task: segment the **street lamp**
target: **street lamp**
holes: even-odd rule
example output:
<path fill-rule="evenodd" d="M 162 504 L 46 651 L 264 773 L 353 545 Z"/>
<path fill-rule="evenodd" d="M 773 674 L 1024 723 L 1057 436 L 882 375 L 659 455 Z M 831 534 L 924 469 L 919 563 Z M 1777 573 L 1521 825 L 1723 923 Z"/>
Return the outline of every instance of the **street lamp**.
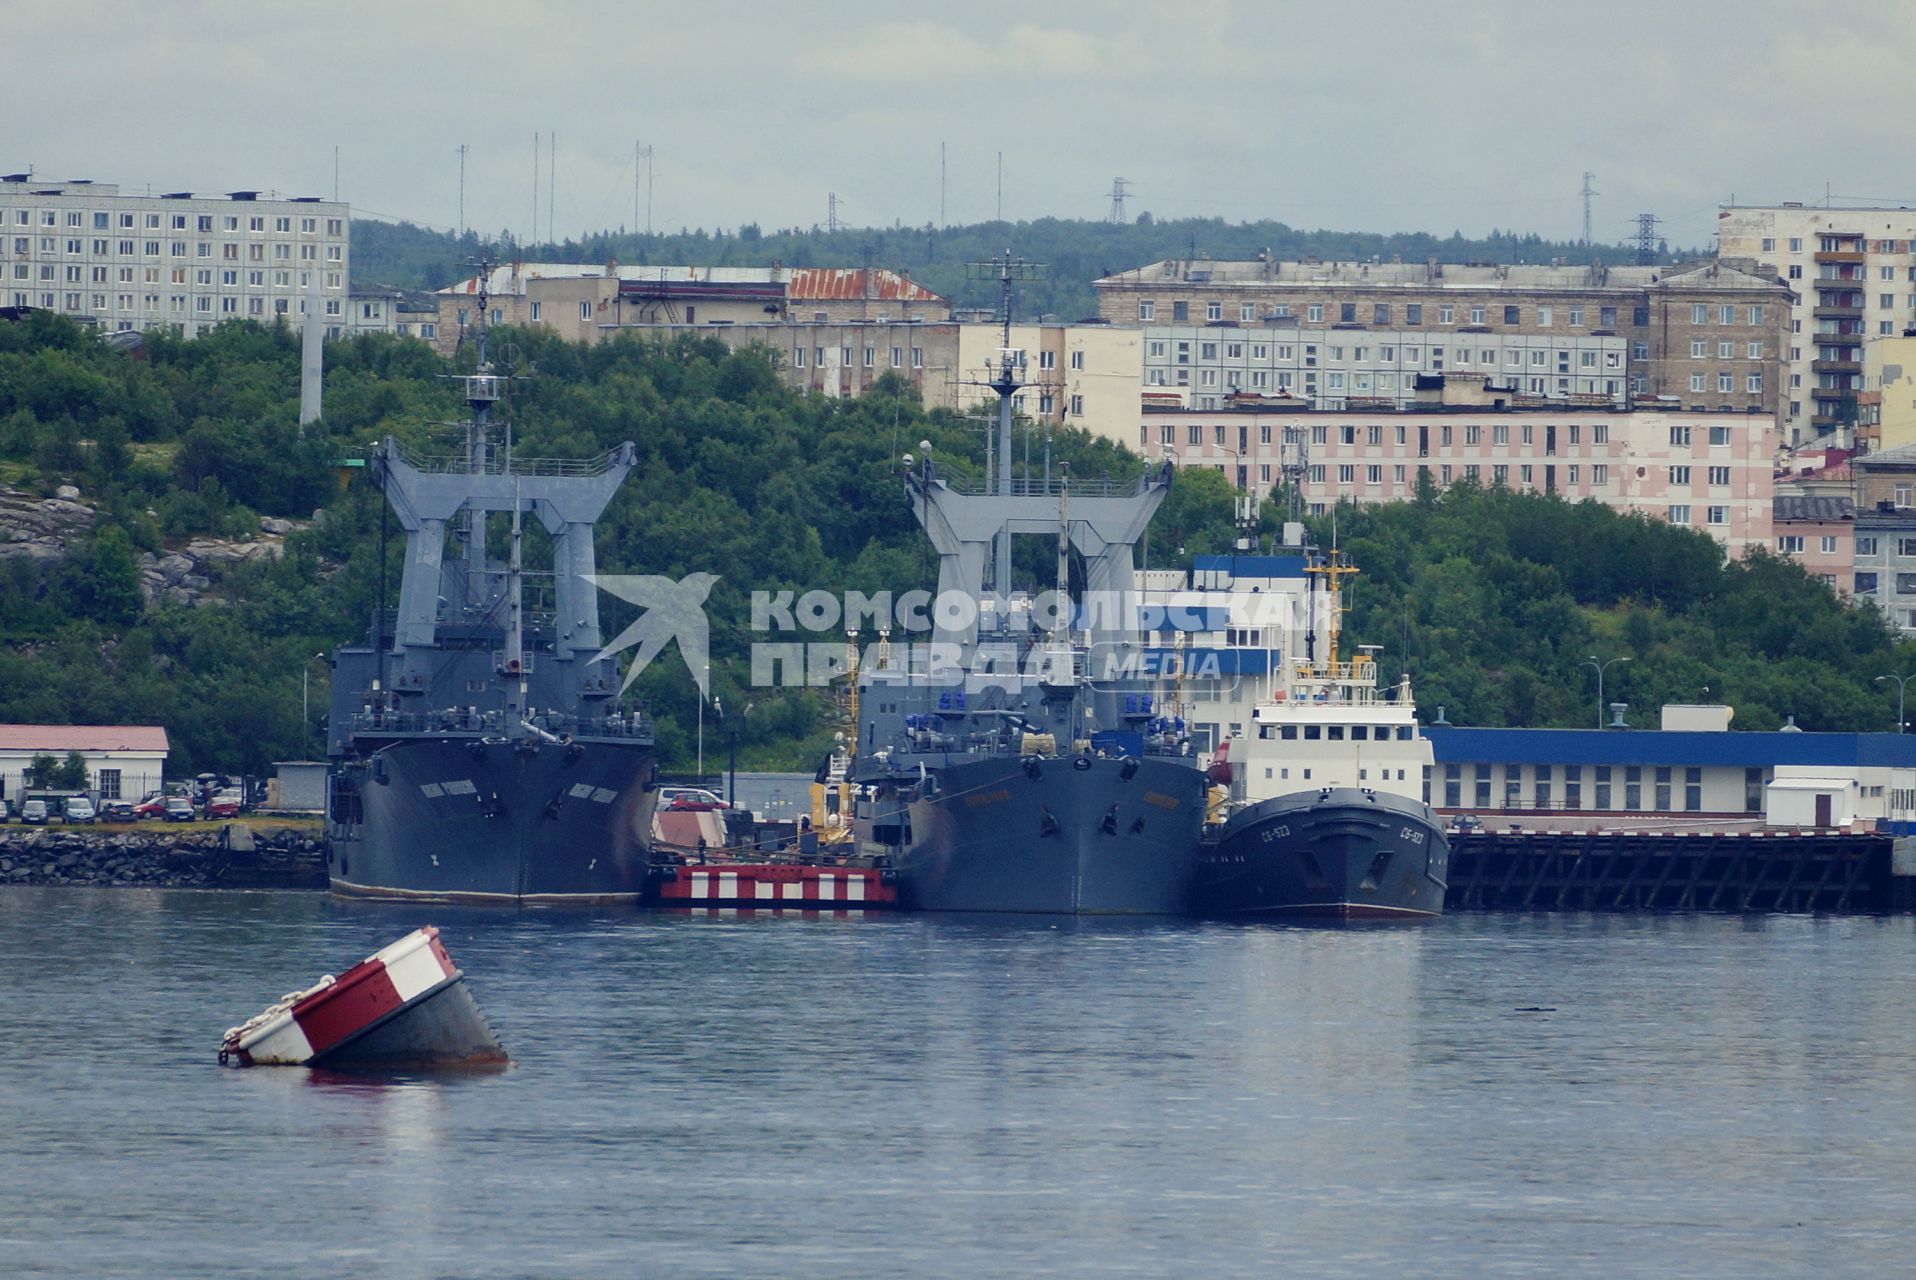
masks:
<path fill-rule="evenodd" d="M 1577 667 L 1590 666 L 1597 671 L 1597 701 L 1596 714 L 1597 728 L 1601 730 L 1604 726 L 1603 721 L 1604 699 L 1603 691 L 1604 683 L 1604 674 L 1608 666 L 1621 662 L 1627 662 L 1632 659 L 1627 656 L 1620 656 L 1601 662 L 1593 654 L 1586 661 L 1579 663 Z"/>
<path fill-rule="evenodd" d="M 1899 734 L 1905 732 L 1904 705 L 1906 683 L 1912 679 L 1916 679 L 1916 674 L 1908 675 L 1887 674 L 1875 678 L 1873 682 L 1880 683 L 1885 680 L 1893 680 L 1897 683 L 1898 695 L 1897 730 Z"/>
<path fill-rule="evenodd" d="M 302 668 L 302 749 L 308 744 L 306 736 L 310 731 L 309 698 L 309 679 L 312 662 L 325 660 L 326 656 L 323 652 L 314 655 Z"/>

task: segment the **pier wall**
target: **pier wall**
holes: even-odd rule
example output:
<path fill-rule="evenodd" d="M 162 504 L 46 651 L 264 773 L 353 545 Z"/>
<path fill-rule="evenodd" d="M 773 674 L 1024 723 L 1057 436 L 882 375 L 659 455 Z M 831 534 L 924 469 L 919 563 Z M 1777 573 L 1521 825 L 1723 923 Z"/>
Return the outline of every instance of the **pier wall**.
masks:
<path fill-rule="evenodd" d="M 0 829 L 0 885 L 102 885 L 182 887 L 325 887 L 322 832 L 307 827 L 256 828 L 234 825 L 111 830 L 11 826 Z"/>

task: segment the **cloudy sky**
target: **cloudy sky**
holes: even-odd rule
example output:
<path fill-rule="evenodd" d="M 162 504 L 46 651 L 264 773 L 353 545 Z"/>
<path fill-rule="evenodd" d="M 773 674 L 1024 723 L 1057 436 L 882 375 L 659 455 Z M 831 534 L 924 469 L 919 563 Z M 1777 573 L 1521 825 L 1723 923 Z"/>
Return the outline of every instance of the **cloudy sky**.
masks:
<path fill-rule="evenodd" d="M 363 213 L 451 228 L 460 220 L 459 144 L 467 144 L 464 220 L 483 231 L 533 230 L 533 134 L 557 133 L 556 186 L 541 159 L 537 216 L 543 239 L 550 207 L 559 236 L 634 222 L 636 143 L 652 147 L 652 218 L 656 227 L 823 224 L 831 192 L 852 225 L 936 222 L 942 194 L 950 223 L 994 216 L 1002 151 L 1004 215 L 1104 217 L 1113 176 L 1131 179 L 1130 214 L 1272 217 L 1304 227 L 1480 233 L 1497 226 L 1571 239 L 1580 233 L 1582 172 L 1595 171 L 1594 235 L 1623 240 L 1640 210 L 1659 213 L 1673 244 L 1707 245 L 1717 202 L 1840 198 L 1916 204 L 1907 122 L 1916 116 L 1916 6 L 1901 0 L 1619 0 L 1602 3 L 1401 0 L 1042 3 L 647 3 L 642 0 L 338 0 L 294 6 L 275 0 L 6 0 L 6 71 L 0 78 L 0 170 L 121 183 L 123 191 L 256 189 L 320 196 L 337 192 Z"/>

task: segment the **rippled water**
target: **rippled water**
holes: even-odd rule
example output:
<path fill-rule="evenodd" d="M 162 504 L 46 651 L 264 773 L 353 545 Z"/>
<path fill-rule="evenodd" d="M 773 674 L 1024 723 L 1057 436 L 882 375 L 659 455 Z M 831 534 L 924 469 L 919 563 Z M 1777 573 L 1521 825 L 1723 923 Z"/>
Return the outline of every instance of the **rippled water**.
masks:
<path fill-rule="evenodd" d="M 1459 915 L 1422 928 L 1328 929 L 1004 919 L 432 914 L 517 1065 L 494 1076 L 368 1080 L 213 1065 L 223 1028 L 423 922 L 417 912 L 332 904 L 319 895 L 15 888 L 0 892 L 0 1267 L 5 1276 L 1265 1275 L 1884 1275 L 1906 1271 L 1916 1234 L 1916 924 L 1904 919 Z"/>

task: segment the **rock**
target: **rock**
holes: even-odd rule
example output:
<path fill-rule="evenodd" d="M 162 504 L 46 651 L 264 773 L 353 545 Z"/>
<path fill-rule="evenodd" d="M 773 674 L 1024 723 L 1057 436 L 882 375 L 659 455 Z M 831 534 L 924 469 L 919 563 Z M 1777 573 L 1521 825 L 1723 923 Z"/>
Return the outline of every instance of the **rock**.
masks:
<path fill-rule="evenodd" d="M 80 489 L 71 485 L 61 485 L 56 490 L 56 498 L 76 503 L 81 497 Z"/>
<path fill-rule="evenodd" d="M 260 521 L 261 528 L 264 533 L 284 536 L 293 531 L 294 527 L 293 523 L 286 519 L 270 517 L 262 517 Z"/>
<path fill-rule="evenodd" d="M 8 488 L 0 488 L 0 555 L 48 560 L 64 556 L 69 543 L 90 537 L 94 519 L 94 510 L 71 500 L 63 498 L 42 500 L 32 495 Z"/>

